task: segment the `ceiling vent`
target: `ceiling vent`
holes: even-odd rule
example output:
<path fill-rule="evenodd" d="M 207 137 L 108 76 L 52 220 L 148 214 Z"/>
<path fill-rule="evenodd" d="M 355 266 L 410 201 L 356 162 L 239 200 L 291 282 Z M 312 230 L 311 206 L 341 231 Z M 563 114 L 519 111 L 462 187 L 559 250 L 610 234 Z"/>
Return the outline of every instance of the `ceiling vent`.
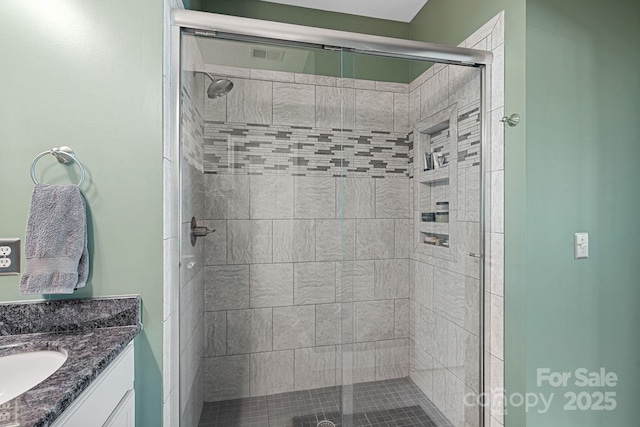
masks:
<path fill-rule="evenodd" d="M 282 62 L 284 58 L 285 52 L 284 50 L 280 50 L 259 48 L 251 48 L 251 58 L 265 59 L 266 60 Z"/>

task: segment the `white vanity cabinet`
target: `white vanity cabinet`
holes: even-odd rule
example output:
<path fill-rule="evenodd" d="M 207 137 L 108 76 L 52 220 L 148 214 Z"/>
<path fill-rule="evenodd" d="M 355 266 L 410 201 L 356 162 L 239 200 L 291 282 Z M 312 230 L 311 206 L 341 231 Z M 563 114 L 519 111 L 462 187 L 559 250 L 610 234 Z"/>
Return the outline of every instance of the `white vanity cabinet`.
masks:
<path fill-rule="evenodd" d="M 135 427 L 134 357 L 134 348 L 132 342 L 123 351 L 59 417 L 52 425 L 52 427 Z"/>

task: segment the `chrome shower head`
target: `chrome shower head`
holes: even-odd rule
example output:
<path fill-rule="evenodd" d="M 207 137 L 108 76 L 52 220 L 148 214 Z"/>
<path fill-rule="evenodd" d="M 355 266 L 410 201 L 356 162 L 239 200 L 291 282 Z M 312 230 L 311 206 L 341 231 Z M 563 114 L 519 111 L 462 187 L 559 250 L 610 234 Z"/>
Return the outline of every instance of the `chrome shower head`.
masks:
<path fill-rule="evenodd" d="M 212 83 L 208 86 L 207 90 L 207 94 L 208 98 L 213 99 L 223 96 L 229 93 L 232 89 L 234 85 L 229 79 L 223 78 L 216 78 L 212 76 L 208 73 L 204 73 L 212 80 Z"/>

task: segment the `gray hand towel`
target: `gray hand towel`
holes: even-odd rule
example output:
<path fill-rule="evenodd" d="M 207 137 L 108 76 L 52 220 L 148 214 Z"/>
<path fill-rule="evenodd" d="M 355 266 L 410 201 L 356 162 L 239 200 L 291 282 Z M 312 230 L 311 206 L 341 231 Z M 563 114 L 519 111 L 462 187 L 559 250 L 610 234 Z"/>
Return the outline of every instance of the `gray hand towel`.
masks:
<path fill-rule="evenodd" d="M 32 196 L 27 225 L 25 240 L 25 255 L 26 261 L 25 270 L 20 280 L 20 290 L 22 294 L 68 294 L 81 287 L 85 286 L 89 270 L 87 246 L 87 231 L 86 208 L 84 199 L 77 186 L 64 186 L 36 184 Z"/>

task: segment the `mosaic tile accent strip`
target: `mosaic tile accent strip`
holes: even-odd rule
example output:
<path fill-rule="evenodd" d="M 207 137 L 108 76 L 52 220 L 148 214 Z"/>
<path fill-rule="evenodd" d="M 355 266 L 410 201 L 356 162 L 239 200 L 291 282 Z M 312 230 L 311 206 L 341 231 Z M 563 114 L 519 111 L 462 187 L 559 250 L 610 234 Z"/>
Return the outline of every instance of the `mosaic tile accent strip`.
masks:
<path fill-rule="evenodd" d="M 409 158 L 407 164 L 408 162 L 409 173 L 409 177 L 412 178 L 414 177 L 414 164 L 413 166 L 414 158 L 414 143 L 415 143 L 413 130 L 407 134 L 409 149 L 408 154 Z"/>
<path fill-rule="evenodd" d="M 246 124 L 228 124 L 220 122 L 205 121 L 204 173 L 262 175 L 287 173 L 296 176 L 342 176 L 383 178 L 388 177 L 409 177 L 409 150 L 411 145 L 406 133 L 375 131 L 364 132 L 360 131 L 333 129 L 321 129 L 298 126 L 281 126 Z"/>
<path fill-rule="evenodd" d="M 481 128 L 480 115 L 480 100 L 459 109 L 458 118 L 458 168 L 464 168 L 474 166 L 479 166 L 480 158 L 480 145 L 481 137 L 480 132 Z"/>
<path fill-rule="evenodd" d="M 278 394 L 269 396 L 205 403 L 198 426 L 226 426 L 315 427 L 320 421 L 329 420 L 338 426 L 349 425 L 365 427 L 402 426 L 451 427 L 451 423 L 409 378 L 397 379 L 356 384 L 351 387 L 330 387 L 319 389 Z M 341 401 L 343 393 L 353 394 L 353 412 L 342 416 Z"/>

